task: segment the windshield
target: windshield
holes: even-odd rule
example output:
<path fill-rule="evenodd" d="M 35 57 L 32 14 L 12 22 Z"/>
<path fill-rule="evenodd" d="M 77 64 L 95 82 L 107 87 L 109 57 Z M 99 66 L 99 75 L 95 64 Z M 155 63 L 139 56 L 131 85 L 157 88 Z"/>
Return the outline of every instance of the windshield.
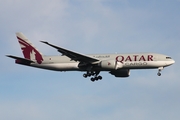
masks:
<path fill-rule="evenodd" d="M 166 57 L 166 59 L 171 59 L 171 57 Z"/>

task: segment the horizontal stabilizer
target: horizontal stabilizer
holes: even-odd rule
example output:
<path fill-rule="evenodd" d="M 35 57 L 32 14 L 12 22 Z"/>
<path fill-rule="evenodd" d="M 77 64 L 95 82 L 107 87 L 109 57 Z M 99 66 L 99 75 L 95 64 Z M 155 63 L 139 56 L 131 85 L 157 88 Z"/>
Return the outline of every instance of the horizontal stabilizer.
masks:
<path fill-rule="evenodd" d="M 17 64 L 29 65 L 31 63 L 36 63 L 33 61 L 28 59 L 15 56 L 9 55 L 5 55 L 8 57 L 15 59 Z"/>

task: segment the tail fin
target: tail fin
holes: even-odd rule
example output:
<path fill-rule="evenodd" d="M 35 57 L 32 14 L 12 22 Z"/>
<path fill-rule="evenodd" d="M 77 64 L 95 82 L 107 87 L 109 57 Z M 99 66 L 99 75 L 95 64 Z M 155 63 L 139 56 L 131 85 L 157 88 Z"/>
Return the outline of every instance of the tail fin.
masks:
<path fill-rule="evenodd" d="M 35 48 L 32 44 L 23 34 L 18 32 L 19 33 L 16 33 L 17 38 L 21 48 L 22 52 L 24 56 L 24 58 L 34 61 L 37 61 L 37 63 L 41 64 L 43 60 L 42 54 Z"/>

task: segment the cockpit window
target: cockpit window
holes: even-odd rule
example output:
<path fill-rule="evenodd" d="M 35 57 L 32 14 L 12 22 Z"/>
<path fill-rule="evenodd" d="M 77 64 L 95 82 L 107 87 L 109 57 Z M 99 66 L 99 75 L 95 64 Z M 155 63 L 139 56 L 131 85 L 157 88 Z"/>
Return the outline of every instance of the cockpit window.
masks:
<path fill-rule="evenodd" d="M 171 57 L 166 57 L 166 59 L 171 59 Z"/>

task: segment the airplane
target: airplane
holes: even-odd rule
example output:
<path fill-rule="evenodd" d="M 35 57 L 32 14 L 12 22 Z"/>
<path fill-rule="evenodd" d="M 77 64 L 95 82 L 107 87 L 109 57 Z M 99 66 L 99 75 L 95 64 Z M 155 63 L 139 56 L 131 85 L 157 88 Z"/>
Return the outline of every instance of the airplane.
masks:
<path fill-rule="evenodd" d="M 169 66 L 175 63 L 175 61 L 170 57 L 166 55 L 154 53 L 142 53 L 120 54 L 89 54 L 87 55 L 72 51 L 55 45 L 49 43 L 45 41 L 41 41 L 41 42 L 54 48 L 59 52 L 62 54 L 58 56 L 46 56 L 39 52 L 23 33 L 17 31 L 16 36 L 20 45 L 24 58 L 11 55 L 5 55 L 8 57 L 15 59 L 15 63 L 23 65 L 28 66 L 44 69 L 58 71 L 78 71 L 85 72 L 82 76 L 86 78 L 92 76 L 90 80 L 93 82 L 102 79 L 102 76 L 99 75 L 101 71 L 106 71 L 115 76 L 116 77 L 129 77 L 130 75 L 130 70 L 133 69 L 158 69 L 158 71 L 157 75 L 161 77 L 161 72 L 164 68 L 165 67 Z"/>

